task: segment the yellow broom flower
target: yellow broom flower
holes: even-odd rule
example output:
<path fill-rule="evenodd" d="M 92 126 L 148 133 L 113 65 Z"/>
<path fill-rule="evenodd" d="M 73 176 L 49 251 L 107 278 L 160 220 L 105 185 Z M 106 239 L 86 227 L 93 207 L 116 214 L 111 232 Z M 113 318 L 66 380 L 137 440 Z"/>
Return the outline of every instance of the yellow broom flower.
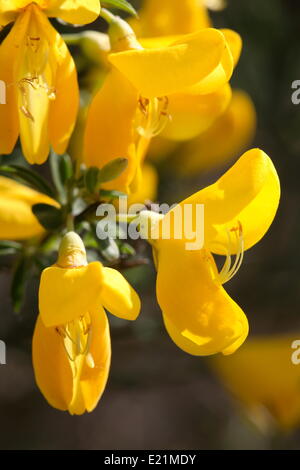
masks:
<path fill-rule="evenodd" d="M 50 0 L 6 0 L 0 4 L 0 26 L 15 21 L 11 30 L 0 46 L 0 79 L 5 82 L 7 93 L 7 104 L 0 107 L 0 153 L 5 154 L 11 153 L 19 135 L 24 155 L 30 164 L 43 163 L 48 158 L 50 143 L 58 154 L 64 153 L 75 122 L 79 99 L 77 77 L 74 62 L 63 40 L 59 34 L 51 25 L 47 17 L 59 17 L 69 22 L 83 24 L 94 20 L 100 12 L 100 4 L 98 0 L 66 0 L 62 1 Z"/>
<path fill-rule="evenodd" d="M 44 228 L 40 224 L 32 212 L 31 208 L 35 204 L 43 203 L 58 207 L 58 203 L 49 197 L 21 184 L 16 182 L 11 179 L 0 176 L 0 240 L 23 240 L 38 236 L 44 232 Z"/>
<path fill-rule="evenodd" d="M 114 188 L 128 193 L 137 190 L 140 176 L 140 166 L 151 138 L 161 132 L 168 120 L 168 102 L 175 93 L 198 93 L 198 88 L 202 93 L 215 91 L 218 87 L 226 84 L 232 73 L 234 60 L 225 33 L 211 28 L 202 29 L 196 33 L 162 41 L 158 44 L 152 42 L 145 47 L 140 46 L 133 33 L 127 24 L 119 20 L 110 26 L 112 50 L 108 57 L 112 67 L 102 87 L 92 102 L 88 114 L 84 145 L 84 162 L 89 166 L 102 166 L 113 159 L 121 156 L 128 159 L 128 167 L 122 175 L 111 183 L 104 185 L 109 189 Z M 226 100 L 227 93 L 223 93 L 222 99 Z M 214 107 L 223 107 L 219 104 Z"/>
<path fill-rule="evenodd" d="M 109 327 L 104 308 L 108 309 L 112 314 L 124 319 L 133 320 L 138 316 L 140 308 L 139 297 L 120 273 L 114 269 L 103 267 L 99 261 L 87 264 L 85 250 L 82 240 L 73 232 L 69 232 L 62 240 L 57 263 L 42 272 L 39 293 L 39 308 L 40 312 L 35 329 L 32 348 L 34 370 L 37 383 L 41 391 L 50 405 L 61 410 L 67 410 L 72 414 L 80 414 L 92 411 L 97 404 L 105 388 L 109 370 L 111 353 Z"/>
<path fill-rule="evenodd" d="M 183 350 L 194 355 L 209 355 L 217 353 L 231 354 L 243 343 L 248 333 L 248 321 L 242 310 L 229 296 L 222 286 L 233 277 L 242 263 L 244 251 L 250 248 L 262 238 L 272 222 L 277 210 L 280 194 L 280 186 L 276 171 L 269 157 L 260 149 L 254 149 L 245 153 L 217 182 L 186 199 L 164 216 L 158 225 L 157 239 L 151 241 L 157 266 L 157 298 L 162 311 L 166 327 L 173 341 Z M 203 248 L 188 249 L 186 242 L 193 243 L 197 238 L 186 239 L 185 236 L 178 237 L 178 222 L 184 227 L 191 226 L 196 235 L 197 213 L 198 204 L 203 204 L 205 215 Z M 211 253 L 227 256 L 223 269 L 219 272 Z M 230 258 L 234 255 L 237 257 L 233 263 Z"/>
<path fill-rule="evenodd" d="M 215 357 L 212 364 L 225 385 L 241 403 L 245 408 L 248 415 L 263 431 L 267 431 L 270 425 L 276 424 L 284 430 L 295 428 L 300 422 L 300 397 L 299 393 L 300 365 L 292 362 L 292 355 L 296 352 L 293 348 L 294 341 L 298 339 L 298 349 L 300 335 L 295 334 L 291 335 L 271 336 L 251 338 L 232 358 Z"/>

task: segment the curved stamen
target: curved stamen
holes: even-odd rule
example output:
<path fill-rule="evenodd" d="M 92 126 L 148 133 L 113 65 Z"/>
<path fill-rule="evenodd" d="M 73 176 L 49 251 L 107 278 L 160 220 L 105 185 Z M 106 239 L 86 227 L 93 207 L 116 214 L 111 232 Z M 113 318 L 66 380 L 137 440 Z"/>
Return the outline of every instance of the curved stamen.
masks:
<path fill-rule="evenodd" d="M 136 123 L 135 125 L 137 133 L 141 136 L 147 138 L 151 138 L 161 133 L 170 119 L 168 112 L 168 99 L 166 96 L 151 99 L 140 97 L 138 104 L 138 109 L 136 115 Z"/>
<path fill-rule="evenodd" d="M 225 248 L 226 254 L 226 259 L 222 268 L 219 274 L 219 281 L 224 284 L 233 278 L 236 274 L 240 268 L 243 261 L 244 253 L 244 242 L 242 226 L 239 220 L 237 226 L 230 229 L 226 229 L 227 236 L 228 240 L 228 247 Z M 232 266 L 231 258 L 233 251 L 236 251 L 234 247 L 237 247 L 237 252 L 235 256 L 235 260 Z M 232 239 L 232 234 L 236 235 L 235 236 L 235 243 L 233 246 Z"/>

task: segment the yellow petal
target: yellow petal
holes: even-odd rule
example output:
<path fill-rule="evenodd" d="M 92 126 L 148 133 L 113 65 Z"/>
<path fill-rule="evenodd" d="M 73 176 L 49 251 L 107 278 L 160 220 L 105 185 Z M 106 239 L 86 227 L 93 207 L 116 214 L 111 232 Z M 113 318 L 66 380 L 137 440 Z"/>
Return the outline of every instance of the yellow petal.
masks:
<path fill-rule="evenodd" d="M 101 302 L 108 311 L 114 315 L 127 320 L 135 320 L 139 314 L 140 310 L 140 300 L 138 295 L 119 271 L 111 268 L 103 267 L 103 289 L 101 293 Z"/>
<path fill-rule="evenodd" d="M 114 68 L 107 76 L 103 86 L 93 99 L 88 112 L 84 143 L 84 163 L 88 166 L 95 166 L 100 168 L 114 159 L 122 157 L 128 159 L 128 165 L 125 171 L 117 178 L 111 182 L 103 185 L 107 189 L 117 189 L 121 191 L 128 192 L 131 184 L 136 174 L 139 162 L 136 154 L 134 122 L 138 103 L 138 97 L 137 93 L 128 80 Z"/>
<path fill-rule="evenodd" d="M 239 60 L 241 54 L 242 48 L 242 40 L 240 35 L 236 32 L 232 30 L 228 29 L 222 29 L 220 30 L 224 35 L 233 59 L 233 66 L 235 67 L 237 64 Z"/>
<path fill-rule="evenodd" d="M 33 363 L 36 381 L 42 393 L 50 405 L 61 410 L 67 410 L 72 414 L 79 415 L 94 409 L 102 395 L 107 381 L 110 364 L 111 351 L 109 325 L 104 311 L 101 307 L 94 311 L 90 312 L 91 322 L 91 341 L 87 351 L 76 359 L 77 370 L 69 358 L 63 343 L 61 333 L 53 327 L 46 328 L 39 314 L 34 333 L 32 348 Z M 92 361 L 92 367 L 87 361 L 87 355 Z"/>
<path fill-rule="evenodd" d="M 102 308 L 101 308 L 91 314 L 92 320 L 91 344 L 89 349 L 89 353 L 92 357 L 94 362 L 94 367 L 89 367 L 87 363 L 85 363 L 82 371 L 81 382 L 81 388 L 84 399 L 85 408 L 89 413 L 95 408 L 103 393 L 107 382 L 110 365 L 111 355 L 111 349 L 109 325 L 106 314 Z"/>
<path fill-rule="evenodd" d="M 159 0 L 146 0 L 139 14 L 139 20 L 135 21 L 131 21 L 131 25 L 135 28 L 138 36 L 159 36 L 175 34 L 186 34 L 194 32 L 200 29 L 210 27 L 210 22 L 207 10 L 200 0 L 164 0 L 163 2 Z"/>
<path fill-rule="evenodd" d="M 196 84 L 184 90 L 189 93 L 200 94 L 205 94 L 212 93 L 218 90 L 219 88 L 224 86 L 230 79 L 232 75 L 234 67 L 234 62 L 233 55 L 230 48 L 230 45 L 226 38 L 224 32 L 219 34 L 223 34 L 225 45 L 220 62 L 213 68 L 211 72 Z M 232 31 L 232 35 L 239 36 Z"/>
<path fill-rule="evenodd" d="M 204 95 L 203 94 L 187 93 L 174 94 L 169 97 L 168 113 L 170 114 L 171 118 L 162 133 L 163 137 L 173 140 L 182 141 L 191 139 L 195 137 L 199 134 L 206 131 L 212 124 L 225 110 L 229 104 L 232 96 L 230 86 L 227 84 L 218 89 L 216 92 Z"/>
<path fill-rule="evenodd" d="M 129 197 L 128 202 L 129 205 L 140 203 L 144 203 L 146 201 L 155 201 L 157 196 L 158 174 L 154 166 L 147 163 L 145 163 L 142 167 L 141 181 L 139 185 L 139 188 L 137 192 L 133 192 Z"/>
<path fill-rule="evenodd" d="M 82 25 L 90 23 L 96 20 L 100 13 L 100 0 L 59 0 L 61 1 L 54 0 L 50 0 L 48 8 L 46 10 L 46 15 L 53 17 L 58 17 L 62 19 L 67 22 L 74 24 Z"/>
<path fill-rule="evenodd" d="M 25 32 L 25 24 L 19 22 L 12 27 L 12 29 L 0 46 L 0 79 L 5 83 L 6 99 L 6 104 L 0 104 L 0 154 L 9 154 L 12 152 L 18 137 L 19 132 L 18 111 L 15 87 L 13 85 L 15 84 L 14 69 L 14 60 L 18 61 L 20 52 L 19 48 L 16 47 L 23 39 Z"/>
<path fill-rule="evenodd" d="M 228 243 L 228 231 L 235 230 L 238 224 L 241 224 L 244 242 L 244 249 L 248 249 L 258 242 L 268 230 L 276 214 L 280 197 L 280 185 L 277 173 L 270 158 L 261 149 L 252 149 L 244 154 L 218 181 L 186 199 L 176 208 L 167 215 L 163 223 L 167 223 L 177 210 L 186 204 L 191 204 L 194 212 L 197 204 L 204 204 L 205 216 L 205 243 L 207 248 L 217 254 L 225 254 Z M 230 249 L 232 254 L 239 250 L 233 239 Z"/>
<path fill-rule="evenodd" d="M 66 352 L 63 346 L 62 339 L 54 328 L 46 328 L 39 314 L 36 324 L 33 337 L 32 348 L 32 352 L 33 364 L 36 382 L 42 393 L 50 405 L 61 410 L 67 410 L 72 397 L 73 381 L 72 372 Z"/>
<path fill-rule="evenodd" d="M 51 29 L 51 42 L 53 53 L 53 59 L 56 65 L 55 86 L 55 99 L 50 102 L 49 117 L 49 138 L 54 150 L 58 154 L 63 154 L 66 150 L 70 137 L 74 128 L 79 107 L 79 92 L 76 68 L 72 57 L 65 43 L 60 35 L 53 29 Z"/>
<path fill-rule="evenodd" d="M 33 214 L 31 209 L 32 205 L 39 203 L 49 204 L 57 207 L 58 203 L 52 199 L 28 187 L 22 185 L 10 179 L 0 176 L 0 239 L 18 240 L 31 238 L 41 234 L 45 231 Z"/>
<path fill-rule="evenodd" d="M 123 73 L 135 87 L 139 91 L 141 95 L 148 98 L 157 97 L 179 92 L 186 88 L 191 87 L 210 74 L 218 65 L 222 57 L 224 50 L 225 39 L 223 34 L 216 29 L 208 28 L 193 34 L 183 36 L 177 41 L 168 47 L 134 50 L 110 54 L 109 61 Z"/>
<path fill-rule="evenodd" d="M 101 263 L 97 262 L 93 262 L 83 267 L 66 269 L 54 266 L 45 269 L 42 274 L 40 283 L 39 294 L 39 308 L 42 320 L 47 327 L 62 325 L 75 319 L 87 312 L 97 309 L 101 304 L 100 297 L 103 281 L 103 271 Z"/>
<path fill-rule="evenodd" d="M 213 258 L 206 250 L 194 251 L 186 250 L 185 244 L 180 241 L 163 240 L 159 242 L 158 251 L 157 298 L 164 315 L 164 320 L 169 333 L 174 342 L 183 350 L 194 355 L 209 355 L 221 352 L 228 354 L 234 352 L 244 341 L 248 333 L 248 322 L 242 310 L 227 294 L 218 280 L 218 274 Z"/>
<path fill-rule="evenodd" d="M 182 176 L 188 176 L 202 171 L 206 171 L 222 165 L 237 155 L 248 146 L 253 139 L 256 127 L 256 114 L 254 105 L 250 97 L 245 92 L 234 90 L 231 101 L 225 112 L 206 131 L 190 142 L 186 144 L 174 162 L 175 170 Z"/>

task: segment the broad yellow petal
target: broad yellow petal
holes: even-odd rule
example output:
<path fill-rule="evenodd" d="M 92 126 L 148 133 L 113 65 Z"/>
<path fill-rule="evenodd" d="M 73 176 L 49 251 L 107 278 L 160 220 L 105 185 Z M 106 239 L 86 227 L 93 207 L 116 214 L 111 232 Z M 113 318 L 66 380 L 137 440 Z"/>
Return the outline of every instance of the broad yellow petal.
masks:
<path fill-rule="evenodd" d="M 229 248 L 231 253 L 235 253 L 238 248 L 233 237 L 229 247 L 228 234 L 235 231 L 240 223 L 244 241 L 244 249 L 248 249 L 258 242 L 265 234 L 273 221 L 278 207 L 280 196 L 280 185 L 278 175 L 270 158 L 261 149 L 252 149 L 245 153 L 218 181 L 186 199 L 182 203 L 167 214 L 163 223 L 167 224 L 172 217 L 187 204 L 191 206 L 193 212 L 191 218 L 194 227 L 196 219 L 195 214 L 197 204 L 204 204 L 205 216 L 205 246 L 215 253 L 226 254 L 226 248 Z"/>
<path fill-rule="evenodd" d="M 139 14 L 139 19 L 131 21 L 131 24 L 134 28 L 138 36 L 161 36 L 175 34 L 186 34 L 194 32 L 202 28 L 206 28 L 210 26 L 210 21 L 207 10 L 201 0 L 146 0 Z"/>
<path fill-rule="evenodd" d="M 71 321 L 81 316 L 85 313 L 97 309 L 101 305 L 100 298 L 101 290 L 103 286 L 103 271 L 101 263 L 97 262 L 93 262 L 85 266 L 74 268 L 62 268 L 55 266 L 47 268 L 42 272 L 39 291 L 39 308 L 42 320 L 47 327 L 62 325 Z"/>
<path fill-rule="evenodd" d="M 56 68 L 55 81 L 55 99 L 50 102 L 49 117 L 49 138 L 54 150 L 58 154 L 63 154 L 67 147 L 71 135 L 74 128 L 79 107 L 79 90 L 75 65 L 72 57 L 65 43 L 60 35 L 52 28 L 50 42 L 52 45 L 53 55 L 53 59 Z"/>
<path fill-rule="evenodd" d="M 225 110 L 229 105 L 232 95 L 230 86 L 226 84 L 213 93 L 207 94 L 183 93 L 170 95 L 169 100 L 168 112 L 171 118 L 162 133 L 162 137 L 177 141 L 189 140 L 206 131 L 212 124 Z"/>
<path fill-rule="evenodd" d="M 90 412 L 95 408 L 103 393 L 107 382 L 110 365 L 111 355 L 111 347 L 109 325 L 106 315 L 102 307 L 91 313 L 92 322 L 91 341 L 89 352 L 93 359 L 94 363 L 94 367 L 91 368 L 87 363 L 84 364 L 81 377 L 81 389 L 84 400 L 85 410 Z"/>
<path fill-rule="evenodd" d="M 31 209 L 33 204 L 42 203 L 49 204 L 57 207 L 58 203 L 52 199 L 30 188 L 20 184 L 8 178 L 2 177 L 0 175 L 0 239 L 17 240 L 25 239 L 37 236 L 43 233 L 44 229 L 33 214 Z"/>
<path fill-rule="evenodd" d="M 196 84 L 207 76 L 217 67 L 220 62 L 226 46 L 224 35 L 216 29 L 208 28 L 195 33 L 183 36 L 169 47 L 130 50 L 109 55 L 109 61 L 123 73 L 135 87 L 139 91 L 141 95 L 148 98 L 157 97 L 179 92 Z"/>
<path fill-rule="evenodd" d="M 50 405 L 61 410 L 67 410 L 70 401 L 72 397 L 73 383 L 72 371 L 69 362 L 61 337 L 54 328 L 46 328 L 39 314 L 36 324 L 33 337 L 32 348 L 32 354 L 35 377 L 38 386 L 44 396 Z"/>
<path fill-rule="evenodd" d="M 15 61 L 19 61 L 20 50 L 17 46 L 22 42 L 26 29 L 27 21 L 20 21 L 15 24 L 10 32 L 1 44 L 0 47 L 0 79 L 4 85 L 0 88 L 4 90 L 5 98 L 5 103 L 0 103 L 0 154 L 9 154 L 12 152 L 18 137 L 19 131 L 18 112 L 17 99 L 15 85 L 14 67 Z"/>
<path fill-rule="evenodd" d="M 139 162 L 136 154 L 134 122 L 138 103 L 138 95 L 136 91 L 124 76 L 114 68 L 107 76 L 103 86 L 94 98 L 88 111 L 87 121 L 84 142 L 84 163 L 88 166 L 95 166 L 100 168 L 114 159 L 122 157 L 128 159 L 128 165 L 124 172 L 117 179 L 102 186 L 108 189 L 117 189 L 121 191 L 128 192 L 136 174 Z"/>
<path fill-rule="evenodd" d="M 67 22 L 74 24 L 82 25 L 90 23 L 96 20 L 100 13 L 100 0 L 50 0 L 48 7 L 46 10 L 46 15 L 53 17 L 58 17 L 62 19 Z"/>
<path fill-rule="evenodd" d="M 101 303 L 110 313 L 121 318 L 129 320 L 135 320 L 139 314 L 140 310 L 140 300 L 138 295 L 119 271 L 111 268 L 103 267 L 103 289 L 101 293 Z"/>
<path fill-rule="evenodd" d="M 180 241 L 163 240 L 159 242 L 157 256 L 158 261 L 157 286 L 157 299 L 164 315 L 164 320 L 169 333 L 174 342 L 185 351 L 194 355 L 209 355 L 221 352 L 228 354 L 234 352 L 244 341 L 248 333 L 248 322 L 242 310 L 229 296 L 223 288 L 218 279 L 217 269 L 211 255 L 205 250 L 192 251 L 186 250 L 185 244 Z"/>
<path fill-rule="evenodd" d="M 253 139 L 256 127 L 256 113 L 254 105 L 250 97 L 242 91 L 238 90 L 234 90 L 230 104 L 224 113 L 203 133 L 189 142 L 187 142 L 174 162 L 174 166 L 177 172 L 182 176 L 186 176 L 193 175 L 198 172 L 206 171 L 225 164 L 249 145 Z"/>

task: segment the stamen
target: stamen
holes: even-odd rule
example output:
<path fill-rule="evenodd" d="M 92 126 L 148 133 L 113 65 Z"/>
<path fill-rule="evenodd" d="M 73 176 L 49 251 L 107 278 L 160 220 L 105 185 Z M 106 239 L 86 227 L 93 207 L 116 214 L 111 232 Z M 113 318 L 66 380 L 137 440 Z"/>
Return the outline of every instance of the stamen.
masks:
<path fill-rule="evenodd" d="M 168 113 L 168 99 L 166 96 L 151 99 L 140 97 L 138 104 L 138 109 L 136 115 L 136 123 L 135 125 L 137 133 L 141 136 L 147 138 L 151 138 L 161 133 L 170 119 L 170 115 Z"/>
<path fill-rule="evenodd" d="M 74 377 L 77 375 L 79 363 L 83 360 L 85 360 L 87 365 L 91 368 L 95 366 L 93 358 L 90 352 L 90 348 L 92 336 L 91 318 L 88 313 L 79 318 L 70 322 L 63 326 L 56 327 L 55 330 L 61 338 L 64 349 L 69 360 L 70 361 Z"/>
<path fill-rule="evenodd" d="M 219 273 L 219 281 L 224 284 L 233 278 L 240 268 L 243 261 L 244 253 L 244 242 L 242 226 L 239 220 L 238 225 L 230 229 L 226 229 L 227 236 L 228 240 L 228 247 L 225 248 L 226 252 L 226 259 L 222 269 Z M 237 246 L 237 251 L 233 265 L 232 266 L 231 255 Z M 235 244 L 233 248 L 232 240 L 232 234 L 236 235 L 235 236 Z"/>

